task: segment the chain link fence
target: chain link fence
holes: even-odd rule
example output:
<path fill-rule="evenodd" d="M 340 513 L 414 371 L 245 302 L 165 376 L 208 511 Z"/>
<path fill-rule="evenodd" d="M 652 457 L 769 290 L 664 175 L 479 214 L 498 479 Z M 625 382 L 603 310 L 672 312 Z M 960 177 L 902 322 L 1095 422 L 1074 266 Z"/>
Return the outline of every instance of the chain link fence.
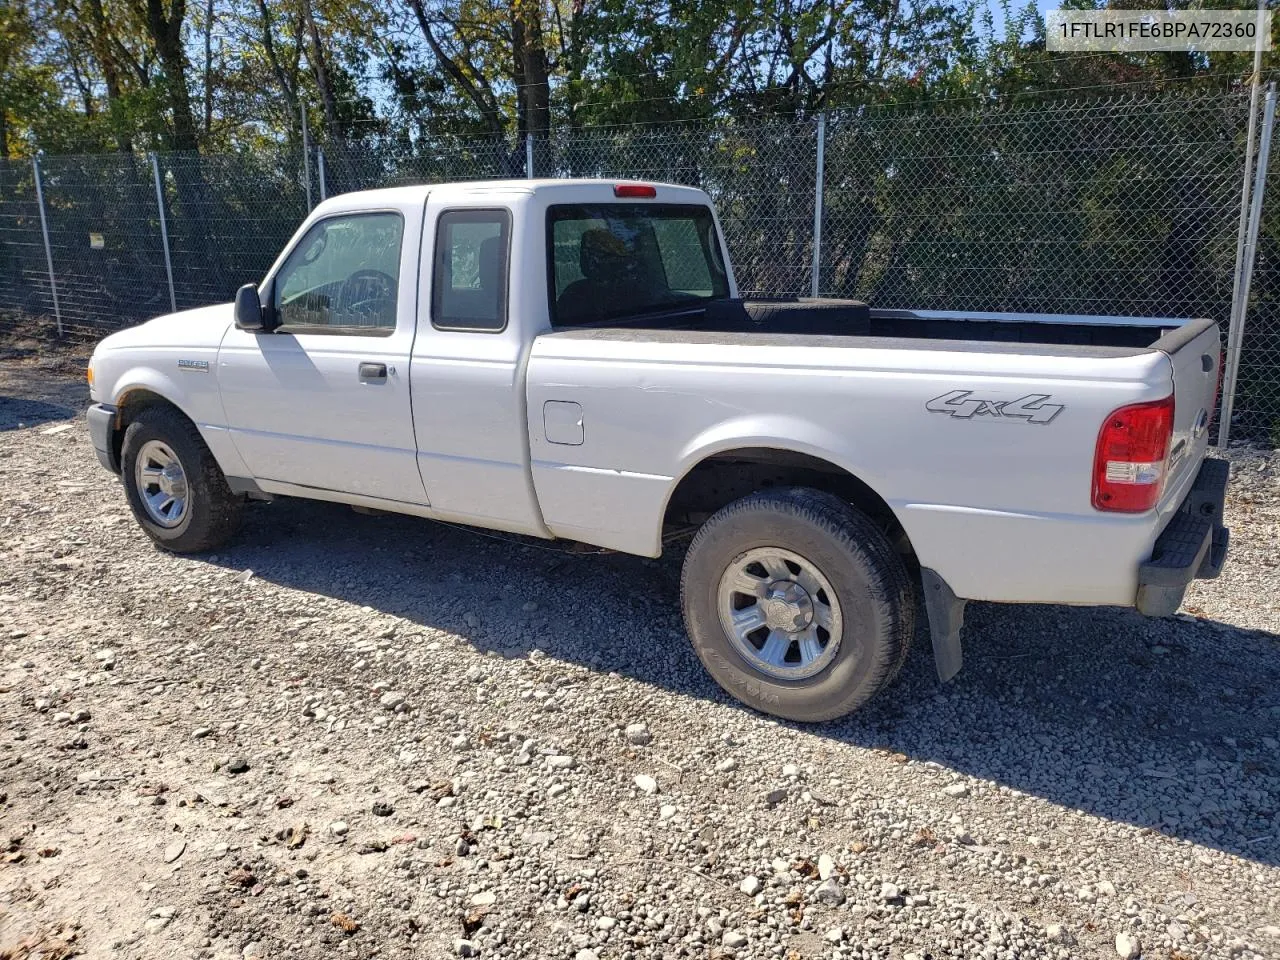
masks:
<path fill-rule="evenodd" d="M 32 162 L 0 161 L 0 328 L 34 324 L 33 317 L 53 315 L 55 286 L 64 335 L 92 338 L 168 310 L 171 296 L 179 309 L 228 300 L 238 285 L 260 279 L 308 211 L 308 201 L 369 187 L 529 175 L 636 179 L 691 184 L 705 189 L 717 204 L 741 290 L 748 295 L 809 294 L 851 296 L 881 307 L 1162 316 L 1208 316 L 1226 326 L 1231 306 L 1250 98 L 1247 92 L 1111 99 L 939 112 L 869 110 L 831 113 L 820 122 L 767 119 L 754 124 L 698 123 L 558 131 L 549 141 L 479 139 L 378 145 L 327 142 L 310 157 L 288 150 L 221 156 L 186 154 L 45 158 L 39 165 L 53 274 L 51 284 Z M 1231 437 L 1280 444 L 1280 192 L 1268 196 L 1244 337 Z"/>

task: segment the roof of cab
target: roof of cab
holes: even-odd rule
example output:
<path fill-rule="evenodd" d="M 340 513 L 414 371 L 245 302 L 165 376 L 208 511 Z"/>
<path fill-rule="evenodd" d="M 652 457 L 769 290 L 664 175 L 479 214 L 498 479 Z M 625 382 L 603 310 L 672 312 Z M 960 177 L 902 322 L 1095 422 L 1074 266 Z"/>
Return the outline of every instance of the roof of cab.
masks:
<path fill-rule="evenodd" d="M 622 183 L 641 183 L 658 188 L 662 193 L 695 195 L 700 198 L 706 196 L 698 188 L 681 185 L 630 180 L 624 178 L 602 179 L 547 179 L 512 179 L 467 181 L 383 188 L 338 195 L 325 202 L 325 206 L 338 206 L 333 201 L 346 201 L 342 205 L 349 205 L 357 197 L 378 197 L 386 200 L 415 201 L 424 200 L 429 193 L 447 200 L 494 194 L 576 193 L 584 187 L 613 187 Z"/>

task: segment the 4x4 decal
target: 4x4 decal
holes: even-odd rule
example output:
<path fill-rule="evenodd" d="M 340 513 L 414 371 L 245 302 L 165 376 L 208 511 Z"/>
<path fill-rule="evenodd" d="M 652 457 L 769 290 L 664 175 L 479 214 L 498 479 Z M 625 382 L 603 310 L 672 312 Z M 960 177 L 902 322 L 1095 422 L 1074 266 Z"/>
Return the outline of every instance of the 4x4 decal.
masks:
<path fill-rule="evenodd" d="M 1048 403 L 1052 395 L 1040 394 L 1031 394 L 1012 400 L 1003 400 L 974 397 L 971 390 L 954 390 L 926 402 L 926 409 L 931 412 L 940 413 L 959 419 L 989 418 L 1018 420 L 1039 424 L 1049 423 L 1064 409 L 1064 405 Z"/>

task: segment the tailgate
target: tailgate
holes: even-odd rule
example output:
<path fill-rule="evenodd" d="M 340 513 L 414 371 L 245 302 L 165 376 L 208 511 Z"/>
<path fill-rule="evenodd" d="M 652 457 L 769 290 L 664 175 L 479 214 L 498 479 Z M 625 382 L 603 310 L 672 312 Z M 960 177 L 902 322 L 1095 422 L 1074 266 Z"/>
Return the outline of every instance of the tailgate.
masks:
<path fill-rule="evenodd" d="M 1198 471 L 1209 441 L 1209 424 L 1213 415 L 1221 362 L 1221 340 L 1218 325 L 1208 321 L 1192 321 L 1163 338 L 1154 345 L 1168 356 L 1172 365 L 1175 406 L 1175 418 L 1169 458 L 1169 475 L 1160 510 L 1176 507 Z"/>

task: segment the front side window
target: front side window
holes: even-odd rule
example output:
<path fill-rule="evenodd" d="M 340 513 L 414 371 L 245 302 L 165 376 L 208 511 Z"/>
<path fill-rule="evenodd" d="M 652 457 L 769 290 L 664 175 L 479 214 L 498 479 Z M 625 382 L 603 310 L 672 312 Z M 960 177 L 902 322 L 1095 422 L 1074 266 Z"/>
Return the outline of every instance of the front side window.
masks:
<path fill-rule="evenodd" d="M 551 264 L 551 306 L 553 325 L 565 326 L 589 324 L 689 306 L 728 296 L 728 282 L 710 209 L 700 205 L 622 203 L 616 204 L 556 205 L 548 209 L 548 224 Z"/>
<path fill-rule="evenodd" d="M 387 335 L 395 329 L 403 219 L 399 213 L 387 212 L 336 216 L 315 223 L 287 259 L 273 282 L 273 306 L 279 327 L 317 332 L 336 331 Z"/>
<path fill-rule="evenodd" d="M 505 328 L 507 312 L 507 281 L 511 218 L 507 210 L 455 210 L 440 213 L 437 226 L 432 292 L 432 324 L 439 328 L 496 332 Z"/>

